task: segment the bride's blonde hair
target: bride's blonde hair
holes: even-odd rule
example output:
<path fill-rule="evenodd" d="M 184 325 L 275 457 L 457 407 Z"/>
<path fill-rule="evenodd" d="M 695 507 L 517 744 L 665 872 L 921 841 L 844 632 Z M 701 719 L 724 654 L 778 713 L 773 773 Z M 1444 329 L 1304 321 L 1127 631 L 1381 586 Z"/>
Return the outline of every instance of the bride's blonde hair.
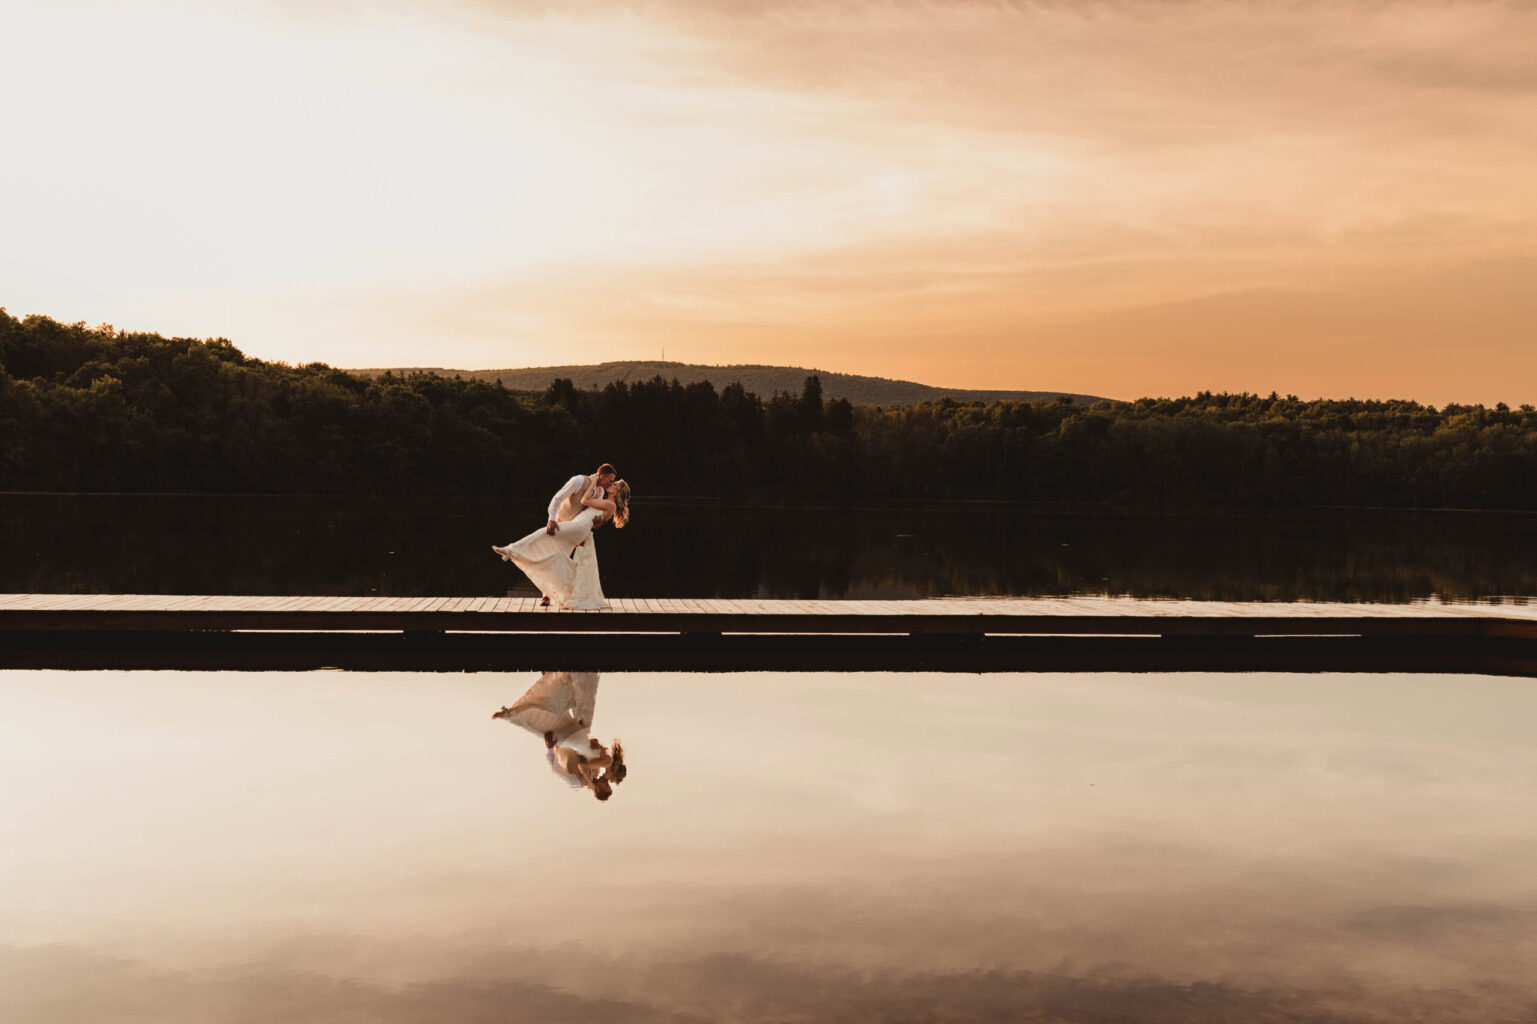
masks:
<path fill-rule="evenodd" d="M 613 486 L 612 497 L 615 503 L 615 510 L 613 521 L 614 528 L 622 528 L 626 526 L 629 520 L 629 502 L 631 494 L 631 489 L 625 480 L 617 480 Z"/>
<path fill-rule="evenodd" d="M 613 742 L 611 755 L 612 763 L 606 773 L 614 785 L 622 783 L 627 775 L 627 768 L 624 757 L 624 752 L 620 740 L 616 737 Z"/>

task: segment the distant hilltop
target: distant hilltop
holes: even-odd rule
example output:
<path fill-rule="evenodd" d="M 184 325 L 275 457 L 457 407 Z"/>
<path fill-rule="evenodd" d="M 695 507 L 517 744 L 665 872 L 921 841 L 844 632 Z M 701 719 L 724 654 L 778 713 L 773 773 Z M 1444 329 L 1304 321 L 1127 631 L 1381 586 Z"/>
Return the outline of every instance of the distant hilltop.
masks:
<path fill-rule="evenodd" d="M 621 361 L 587 365 L 468 370 L 424 367 L 368 368 L 348 371 L 371 376 L 423 372 L 442 376 L 500 382 L 510 390 L 545 391 L 556 379 L 567 378 L 580 390 L 602 389 L 611 383 L 648 381 L 658 376 L 686 384 L 709 380 L 718 390 L 738 382 L 748 391 L 766 398 L 777 392 L 800 393 L 808 376 L 819 376 L 825 400 L 844 398 L 856 405 L 907 406 L 948 397 L 958 401 L 1053 401 L 1064 397 L 1079 405 L 1105 400 L 1096 396 L 1055 391 L 981 390 L 936 387 L 909 381 L 839 373 L 807 368 L 748 364 L 715 366 L 662 361 Z"/>

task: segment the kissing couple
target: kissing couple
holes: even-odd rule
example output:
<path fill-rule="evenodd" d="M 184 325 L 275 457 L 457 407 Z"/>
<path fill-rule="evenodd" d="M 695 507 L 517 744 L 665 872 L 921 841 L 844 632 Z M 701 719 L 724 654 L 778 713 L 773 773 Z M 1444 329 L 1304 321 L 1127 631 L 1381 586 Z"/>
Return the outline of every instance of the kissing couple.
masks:
<path fill-rule="evenodd" d="M 613 465 L 604 462 L 592 475 L 574 475 L 555 494 L 548 505 L 547 525 L 508 545 L 491 547 L 494 553 L 519 567 L 542 593 L 541 605 L 561 610 L 601 610 L 610 607 L 602 592 L 593 533 L 600 526 L 611 521 L 616 528 L 623 528 L 629 520 L 630 485 L 617 478 Z"/>

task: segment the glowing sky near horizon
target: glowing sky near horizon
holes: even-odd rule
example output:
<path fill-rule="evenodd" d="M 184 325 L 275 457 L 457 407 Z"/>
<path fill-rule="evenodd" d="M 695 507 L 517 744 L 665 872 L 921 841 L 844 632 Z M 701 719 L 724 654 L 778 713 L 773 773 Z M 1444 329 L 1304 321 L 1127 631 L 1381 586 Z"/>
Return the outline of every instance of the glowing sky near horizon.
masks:
<path fill-rule="evenodd" d="M 1224 390 L 1517 403 L 1537 400 L 1537 59 L 1537 6 L 1515 2 L 740 3 L 725 1 L 548 4 L 511 2 L 136 3 L 12 0 L 0 10 L 0 104 L 9 154 L 0 164 L 0 304 L 10 312 L 200 337 L 226 336 L 255 357 L 356 366 L 514 367 L 630 359 L 785 363 L 964 387 L 1057 389 L 1122 397 Z"/>

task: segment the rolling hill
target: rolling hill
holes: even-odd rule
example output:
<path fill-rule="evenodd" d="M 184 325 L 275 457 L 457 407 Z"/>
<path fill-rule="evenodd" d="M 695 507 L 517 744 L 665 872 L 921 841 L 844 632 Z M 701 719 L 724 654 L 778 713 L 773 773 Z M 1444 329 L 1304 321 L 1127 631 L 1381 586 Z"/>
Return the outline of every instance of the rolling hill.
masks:
<path fill-rule="evenodd" d="M 781 391 L 799 394 L 807 377 L 814 374 L 820 378 L 825 400 L 844 398 L 857 405 L 905 406 L 949 397 L 958 401 L 1050 401 L 1064 396 L 1076 403 L 1089 404 L 1103 399 L 1096 396 L 1054 391 L 982 390 L 937 387 L 909 381 L 831 372 L 806 368 L 747 364 L 715 366 L 658 361 L 623 361 L 586 365 L 470 370 L 430 367 L 358 368 L 348 372 L 373 376 L 389 371 L 397 374 L 418 372 L 502 382 L 510 390 L 543 391 L 557 378 L 570 378 L 579 389 L 600 389 L 611 383 L 647 381 L 656 377 L 688 383 L 710 381 L 718 390 L 738 381 L 749 391 L 765 398 Z"/>

